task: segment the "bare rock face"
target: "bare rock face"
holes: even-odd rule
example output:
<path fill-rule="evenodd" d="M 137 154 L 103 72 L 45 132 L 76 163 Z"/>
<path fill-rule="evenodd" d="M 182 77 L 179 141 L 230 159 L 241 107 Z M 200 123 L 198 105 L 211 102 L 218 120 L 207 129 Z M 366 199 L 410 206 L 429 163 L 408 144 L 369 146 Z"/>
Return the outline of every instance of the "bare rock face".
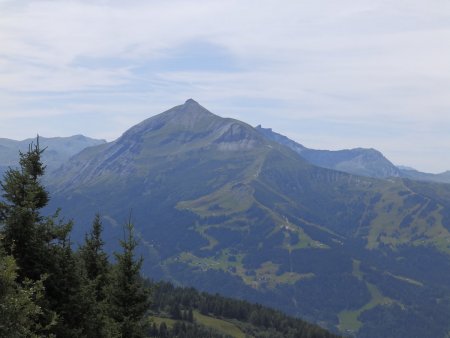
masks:
<path fill-rule="evenodd" d="M 254 131 L 247 126 L 241 123 L 236 122 L 226 126 L 224 133 L 214 142 L 218 145 L 218 149 L 222 151 L 229 151 L 250 150 L 256 146 L 261 144 L 260 139 L 255 135 Z"/>

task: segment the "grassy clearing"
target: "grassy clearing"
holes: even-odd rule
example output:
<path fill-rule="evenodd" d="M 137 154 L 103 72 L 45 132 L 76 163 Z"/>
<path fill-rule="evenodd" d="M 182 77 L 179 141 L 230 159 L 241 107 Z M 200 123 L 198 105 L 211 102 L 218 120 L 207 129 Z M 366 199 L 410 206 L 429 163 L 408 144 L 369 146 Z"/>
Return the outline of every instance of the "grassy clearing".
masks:
<path fill-rule="evenodd" d="M 242 260 L 245 256 L 241 254 L 232 255 L 227 250 L 223 250 L 219 256 L 211 257 L 206 257 L 200 258 L 188 252 L 184 252 L 178 256 L 179 257 L 173 261 L 180 261 L 203 271 L 212 270 L 220 270 L 241 278 L 244 283 L 256 289 L 265 288 L 271 289 L 283 284 L 288 284 L 292 285 L 301 280 L 316 277 L 313 273 L 300 274 L 295 272 L 285 272 L 282 274 L 277 274 L 279 266 L 269 261 L 262 264 L 258 269 L 254 270 L 250 273 L 243 267 Z M 230 260 L 230 256 L 235 259 Z"/>
<path fill-rule="evenodd" d="M 172 328 L 173 326 L 176 322 L 175 320 L 169 318 L 159 317 L 151 317 L 151 320 L 155 323 L 158 328 L 162 322 L 165 322 L 168 328 Z"/>
<path fill-rule="evenodd" d="M 304 232 L 304 230 L 300 227 L 292 224 L 286 219 L 284 223 L 280 225 L 281 229 L 283 230 L 284 236 L 283 248 L 284 248 L 290 252 L 294 250 L 299 250 L 308 248 L 325 249 L 329 249 L 329 246 L 318 241 L 314 240 Z M 299 239 L 295 245 L 291 245 L 291 237 Z"/>
<path fill-rule="evenodd" d="M 194 318 L 195 322 L 204 326 L 215 330 L 222 334 L 223 334 L 238 338 L 245 338 L 246 336 L 244 332 L 242 331 L 234 324 L 225 320 L 215 318 L 203 315 L 197 311 L 194 311 Z M 159 327 L 162 322 L 165 322 L 168 328 L 172 328 L 177 321 L 169 318 L 159 317 L 151 317 L 151 320 Z"/>
<path fill-rule="evenodd" d="M 361 314 L 365 311 L 369 310 L 379 305 L 386 305 L 391 304 L 395 301 L 389 298 L 384 296 L 378 288 L 374 285 L 370 283 L 366 282 L 366 285 L 369 291 L 371 296 L 371 300 L 361 308 L 356 310 L 348 310 L 342 311 L 338 314 L 339 322 L 339 329 L 345 332 L 356 332 L 362 327 L 363 323 L 358 319 Z"/>
<path fill-rule="evenodd" d="M 181 210 L 189 210 L 194 212 L 199 215 L 204 216 L 231 215 L 248 210 L 255 201 L 253 194 L 254 192 L 251 186 L 238 182 L 233 182 L 223 186 L 222 188 L 208 195 L 200 197 L 199 199 L 187 201 L 182 201 L 177 204 L 177 208 Z"/>
<path fill-rule="evenodd" d="M 194 318 L 196 322 L 203 325 L 216 330 L 221 333 L 229 335 L 233 337 L 240 338 L 244 338 L 246 337 L 245 333 L 240 330 L 236 325 L 230 322 L 223 320 L 203 315 L 195 310 L 194 312 Z"/>
<path fill-rule="evenodd" d="M 340 330 L 353 333 L 358 331 L 362 327 L 363 323 L 358 319 L 361 314 L 365 311 L 369 310 L 379 305 L 387 305 L 395 302 L 391 299 L 384 296 L 378 288 L 374 285 L 370 283 L 366 282 L 366 285 L 370 293 L 371 297 L 370 301 L 362 307 L 356 310 L 346 310 L 342 311 L 338 314 L 339 322 L 339 328 Z M 353 269 L 352 274 L 360 280 L 363 280 L 364 275 L 360 269 L 361 262 L 357 260 L 353 260 Z M 412 282 L 409 279 L 408 282 Z"/>
<path fill-rule="evenodd" d="M 213 237 L 207 234 L 206 231 L 210 228 L 207 226 L 196 226 L 195 229 L 200 235 L 208 241 L 208 245 L 201 248 L 203 250 L 212 250 L 219 242 Z"/>
<path fill-rule="evenodd" d="M 294 272 L 286 272 L 280 275 L 277 274 L 279 266 L 269 261 L 264 263 L 263 263 L 259 269 L 255 270 L 256 274 L 252 279 L 252 283 L 259 286 L 263 284 L 270 288 L 275 288 L 279 285 L 284 284 L 294 284 L 298 281 L 304 279 L 313 278 L 315 275 L 312 273 L 301 274 Z"/>

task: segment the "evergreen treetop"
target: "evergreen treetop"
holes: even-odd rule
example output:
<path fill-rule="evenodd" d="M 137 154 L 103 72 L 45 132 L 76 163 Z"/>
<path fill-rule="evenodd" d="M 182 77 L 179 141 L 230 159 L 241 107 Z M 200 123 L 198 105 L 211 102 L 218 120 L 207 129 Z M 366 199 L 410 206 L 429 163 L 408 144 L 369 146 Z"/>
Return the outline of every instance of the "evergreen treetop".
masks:
<path fill-rule="evenodd" d="M 137 244 L 134 233 L 134 227 L 131 221 L 128 221 L 124 228 L 124 239 L 120 241 L 122 252 L 114 254 L 117 262 L 113 270 L 110 298 L 110 309 L 112 318 L 119 324 L 121 337 L 134 338 L 145 337 L 145 331 L 149 325 L 146 316 L 149 306 L 148 290 L 144 286 L 140 273 L 143 258 L 135 259 L 135 251 Z"/>

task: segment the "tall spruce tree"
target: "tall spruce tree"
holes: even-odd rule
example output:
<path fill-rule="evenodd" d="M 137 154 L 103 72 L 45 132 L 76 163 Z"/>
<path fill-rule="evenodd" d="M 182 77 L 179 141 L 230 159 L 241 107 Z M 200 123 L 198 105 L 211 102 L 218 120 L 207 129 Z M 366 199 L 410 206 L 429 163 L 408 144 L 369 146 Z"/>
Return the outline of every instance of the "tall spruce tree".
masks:
<path fill-rule="evenodd" d="M 26 153 L 20 153 L 20 169 L 8 169 L 1 185 L 3 192 L 3 199 L 0 203 L 0 223 L 4 246 L 7 253 L 14 256 L 19 267 L 18 276 L 20 281 L 26 278 L 33 280 L 39 280 L 42 275 L 48 273 L 52 263 L 54 247 L 59 245 L 58 241 L 66 237 L 71 229 L 71 223 L 65 223 L 57 221 L 58 213 L 50 217 L 45 217 L 40 214 L 40 210 L 46 206 L 49 200 L 49 195 L 41 183 L 41 179 L 45 171 L 45 167 L 40 159 L 44 150 L 40 149 L 38 137 L 36 144 L 32 143 Z"/>
<path fill-rule="evenodd" d="M 87 278 L 95 284 L 95 297 L 97 302 L 101 302 L 106 298 L 105 289 L 109 282 L 109 278 L 108 274 L 110 267 L 107 254 L 103 251 L 104 242 L 101 237 L 103 230 L 103 226 L 99 214 L 97 214 L 94 219 L 91 232 L 85 236 L 85 241 L 78 251 L 83 264 Z"/>
<path fill-rule="evenodd" d="M 143 260 L 142 257 L 138 259 L 135 258 L 135 251 L 137 244 L 134 234 L 134 227 L 130 219 L 124 228 L 124 240 L 120 241 L 122 249 L 122 253 L 115 253 L 116 263 L 113 270 L 110 292 L 110 310 L 111 316 L 119 326 L 119 330 L 121 337 L 132 338 L 138 338 L 146 336 L 145 332 L 149 324 L 146 316 L 149 306 L 149 297 L 147 289 L 144 287 L 140 272 Z"/>
<path fill-rule="evenodd" d="M 85 322 L 86 326 L 86 333 L 88 337 L 107 338 L 118 337 L 118 331 L 117 326 L 113 320 L 109 317 L 107 292 L 110 284 L 111 270 L 107 255 L 103 250 L 104 243 L 101 236 L 103 229 L 99 213 L 94 218 L 91 232 L 85 236 L 85 242 L 79 249 L 79 255 L 83 269 L 84 275 L 83 292 L 83 298 L 89 302 L 89 308 L 87 311 L 88 315 Z"/>
<path fill-rule="evenodd" d="M 47 289 L 47 294 L 51 307 L 58 315 L 58 321 L 52 331 L 59 338 L 76 338 L 87 337 L 85 330 L 87 315 L 87 309 L 89 309 L 89 303 L 82 293 L 83 280 L 81 274 L 81 267 L 72 249 L 69 236 L 62 241 L 61 246 L 57 247 L 55 251 L 55 265 L 51 277 L 46 285 Z"/>
<path fill-rule="evenodd" d="M 36 144 L 32 143 L 26 153 L 20 153 L 19 169 L 8 169 L 1 184 L 3 199 L 0 203 L 0 233 L 6 254 L 13 256 L 18 266 L 17 275 L 17 280 L 21 283 L 37 281 L 44 277 L 45 296 L 38 300 L 42 311 L 39 324 L 44 329 L 54 322 L 54 309 L 60 300 L 55 296 L 58 287 L 57 274 L 60 257 L 64 251 L 61 245 L 67 237 L 71 229 L 72 224 L 58 221 L 58 211 L 51 217 L 41 216 L 41 209 L 45 207 L 49 200 L 49 195 L 41 183 L 41 179 L 45 171 L 41 158 L 43 151 L 40 147 L 38 138 Z"/>
<path fill-rule="evenodd" d="M 39 142 L 35 145 L 30 145 L 28 153 L 20 153 L 20 169 L 10 169 L 6 172 L 4 180 L 1 184 L 4 201 L 0 202 L 0 221 L 2 224 L 2 229 L 4 246 L 8 254 L 12 254 L 15 258 L 20 268 L 19 273 L 19 278 L 23 279 L 26 277 L 36 280 L 45 272 L 45 263 L 47 259 L 44 254 L 47 234 L 38 231 L 39 223 L 42 223 L 42 218 L 39 214 L 39 209 L 43 208 L 48 202 L 48 193 L 40 184 L 39 179 L 44 173 L 45 168 L 40 160 L 40 157 L 43 151 L 39 148 Z"/>

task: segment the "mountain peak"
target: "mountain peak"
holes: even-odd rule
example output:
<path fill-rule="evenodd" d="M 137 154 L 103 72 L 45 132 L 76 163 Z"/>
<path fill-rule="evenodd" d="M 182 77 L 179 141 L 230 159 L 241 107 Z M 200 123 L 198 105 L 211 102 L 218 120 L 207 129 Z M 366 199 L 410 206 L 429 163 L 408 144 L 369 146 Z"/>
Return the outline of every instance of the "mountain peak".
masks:
<path fill-rule="evenodd" d="M 186 100 L 184 104 L 185 105 L 193 105 L 191 104 L 199 105 L 197 101 L 196 101 L 191 98 L 190 98 Z"/>
<path fill-rule="evenodd" d="M 130 137 L 136 141 L 137 138 L 141 137 L 149 132 L 153 132 L 157 130 L 162 130 L 171 127 L 171 133 L 175 132 L 175 130 L 188 130 L 193 131 L 204 128 L 207 128 L 210 124 L 222 119 L 209 111 L 191 98 L 183 104 L 174 107 L 164 112 L 147 119 L 125 132 L 119 140 L 122 142 Z"/>
<path fill-rule="evenodd" d="M 184 104 L 175 107 L 165 112 L 166 114 L 173 115 L 171 114 L 178 115 L 215 115 L 202 106 L 196 101 L 191 98 L 187 100 L 186 100 Z"/>

